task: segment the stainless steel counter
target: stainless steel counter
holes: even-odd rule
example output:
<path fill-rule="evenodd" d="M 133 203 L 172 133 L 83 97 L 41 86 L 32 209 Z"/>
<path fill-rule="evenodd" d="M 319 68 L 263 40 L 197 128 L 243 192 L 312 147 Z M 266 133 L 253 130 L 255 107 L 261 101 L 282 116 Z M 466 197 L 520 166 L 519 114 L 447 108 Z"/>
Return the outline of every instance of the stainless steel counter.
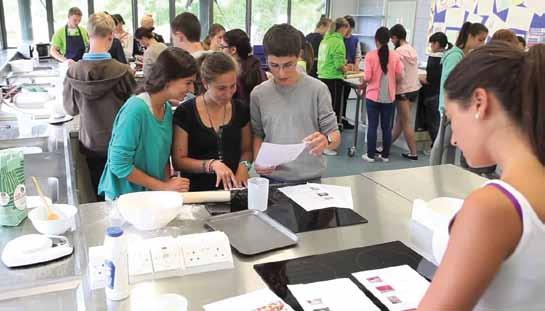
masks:
<path fill-rule="evenodd" d="M 363 173 L 361 174 L 374 182 L 412 202 L 415 199 L 430 200 L 437 197 L 447 197 L 464 198 L 473 190 L 483 185 L 488 179 L 453 165 L 441 165 L 406 169 Z"/>
<path fill-rule="evenodd" d="M 299 242 L 297 246 L 252 257 L 244 257 L 234 254 L 234 269 L 165 279 L 160 279 L 133 284 L 130 298 L 120 302 L 107 301 L 103 290 L 89 291 L 87 272 L 87 251 L 89 247 L 103 244 L 105 228 L 109 225 L 108 215 L 110 207 L 105 203 L 84 204 L 79 206 L 79 215 L 84 221 L 75 234 L 79 234 L 81 249 L 67 260 L 76 264 L 77 272 L 85 274 L 78 289 L 57 290 L 56 292 L 21 298 L 0 302 L 0 310 L 11 310 L 21 305 L 32 306 L 38 303 L 47 309 L 76 310 L 148 310 L 158 296 L 167 293 L 176 293 L 187 297 L 190 303 L 189 310 L 202 310 L 202 305 L 215 301 L 246 293 L 266 286 L 253 268 L 254 264 L 283 260 L 400 240 L 429 260 L 433 259 L 431 255 L 431 233 L 410 220 L 412 200 L 415 196 L 429 199 L 437 195 L 465 196 L 471 189 L 472 185 L 479 186 L 484 179 L 455 167 L 444 166 L 409 170 L 402 170 L 387 172 L 378 172 L 370 177 L 361 175 L 323 179 L 324 183 L 351 187 L 353 195 L 355 211 L 370 221 L 365 224 L 307 232 L 298 234 Z M 163 229 L 153 232 L 137 232 L 130 224 L 125 224 L 126 233 L 143 238 L 168 235 L 178 235 L 205 231 L 203 218 L 198 220 L 176 220 Z M 53 271 L 61 271 L 55 264 L 42 267 L 50 277 Z M 407 180 L 411 183 L 402 183 L 396 192 L 383 184 L 396 184 Z M 405 184 L 418 190 L 418 193 L 402 192 Z M 29 278 L 25 273 L 21 273 L 23 278 Z"/>
<path fill-rule="evenodd" d="M 46 264 L 20 268 L 10 269 L 0 263 L 0 310 L 8 310 L 24 308 L 31 308 L 36 305 L 38 301 L 52 306 L 59 305 L 67 306 L 65 310 L 74 310 L 77 302 L 77 291 L 80 285 L 84 269 L 82 263 L 86 262 L 85 251 L 81 231 L 76 231 L 65 234 L 74 246 L 74 255 Z M 77 197 L 75 193 L 74 174 L 74 166 L 67 127 L 55 126 L 37 122 L 36 130 L 25 136 L 20 136 L 17 130 L 13 133 L 1 132 L 0 149 L 23 146 L 43 148 L 43 152 L 25 155 L 25 170 L 27 195 L 36 195 L 36 191 L 30 180 L 30 176 L 36 176 L 42 185 L 46 194 L 52 198 L 54 202 L 72 204 L 77 206 Z M 22 224 L 16 227 L 0 227 L 0 250 L 11 239 L 26 234 L 37 233 L 29 219 L 25 219 Z M 82 225 L 78 216 L 76 222 L 78 227 Z M 7 122 L 0 122 L 1 126 Z"/>
<path fill-rule="evenodd" d="M 281 250 L 254 257 L 246 257 L 234 256 L 235 269 L 144 282 L 133 285 L 131 295 L 128 299 L 120 302 L 107 302 L 103 290 L 95 290 L 87 297 L 89 308 L 93 310 L 149 310 L 149 304 L 159 295 L 167 293 L 176 293 L 187 297 L 189 301 L 189 310 L 202 310 L 202 305 L 215 301 L 249 292 L 266 286 L 253 269 L 254 264 L 287 259 L 323 253 L 399 240 L 421 253 L 426 254 L 412 242 L 410 216 L 411 206 L 410 202 L 368 179 L 356 176 L 323 179 L 324 183 L 351 187 L 356 211 L 370 221 L 366 224 L 315 231 L 298 234 L 300 243 L 295 247 Z M 102 245 L 105 229 L 108 225 L 108 205 L 104 203 L 80 205 L 80 212 L 85 222 L 83 229 L 88 246 Z M 177 221 L 158 234 L 181 234 L 205 231 L 202 220 L 194 221 Z M 130 225 L 124 225 L 130 234 L 143 234 L 134 231 Z"/>

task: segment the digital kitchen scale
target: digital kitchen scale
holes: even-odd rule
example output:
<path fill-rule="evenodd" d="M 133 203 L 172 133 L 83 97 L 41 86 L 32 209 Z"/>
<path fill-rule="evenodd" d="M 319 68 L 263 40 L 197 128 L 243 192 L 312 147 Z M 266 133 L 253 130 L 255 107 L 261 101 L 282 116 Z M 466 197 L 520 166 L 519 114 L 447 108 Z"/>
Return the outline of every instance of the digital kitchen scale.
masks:
<path fill-rule="evenodd" d="M 10 241 L 4 247 L 1 258 L 4 264 L 9 268 L 31 265 L 50 261 L 72 254 L 73 248 L 67 238 L 60 236 L 49 236 L 38 234 L 30 234 L 28 235 L 21 236 Z"/>

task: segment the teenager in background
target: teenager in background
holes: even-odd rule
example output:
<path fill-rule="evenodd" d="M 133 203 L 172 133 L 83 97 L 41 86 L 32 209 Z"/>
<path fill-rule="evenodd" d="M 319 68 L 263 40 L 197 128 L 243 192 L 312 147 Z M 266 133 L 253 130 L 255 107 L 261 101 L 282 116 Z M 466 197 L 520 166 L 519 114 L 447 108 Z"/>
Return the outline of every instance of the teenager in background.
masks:
<path fill-rule="evenodd" d="M 441 60 L 446 50 L 449 50 L 453 45 L 449 42 L 445 33 L 441 32 L 435 32 L 429 39 L 431 53 L 428 58 L 426 69 L 426 76 L 420 79 L 420 81 L 423 86 L 420 93 L 423 97 L 422 102 L 425 110 L 426 122 L 427 128 L 432 141 L 432 147 L 437 135 L 440 122 L 440 115 L 438 110 L 439 102 L 440 83 L 442 68 Z"/>
<path fill-rule="evenodd" d="M 220 51 L 221 53 L 221 42 L 226 31 L 224 27 L 222 25 L 218 24 L 212 24 L 208 33 L 207 37 L 203 40 L 202 44 L 204 49 L 206 50 L 215 51 Z"/>
<path fill-rule="evenodd" d="M 397 24 L 390 29 L 391 40 L 395 47 L 395 52 L 399 55 L 400 59 L 404 66 L 404 72 L 401 81 L 397 84 L 396 101 L 397 114 L 392 136 L 392 141 L 395 142 L 403 132 L 409 151 L 408 153 L 402 153 L 403 157 L 410 160 L 418 160 L 417 150 L 414 129 L 414 124 L 411 120 L 411 114 L 412 108 L 417 99 L 419 90 L 421 86 L 418 75 L 418 66 L 419 64 L 417 51 L 406 40 L 407 33 L 403 25 Z"/>
<path fill-rule="evenodd" d="M 324 34 L 329 30 L 332 20 L 328 18 L 324 15 L 322 15 L 315 28 L 314 32 L 310 33 L 305 37 L 307 42 L 308 42 L 312 45 L 314 58 L 312 69 L 307 73 L 311 76 L 317 78 L 318 56 L 319 45 L 323 39 Z"/>
<path fill-rule="evenodd" d="M 462 60 L 472 50 L 484 44 L 488 34 L 488 30 L 483 24 L 477 23 L 465 22 L 461 28 L 454 47 L 445 53 L 442 59 L 442 69 L 440 85 L 439 106 L 439 111 L 441 115 L 440 125 L 436 140 L 433 145 L 430 157 L 430 165 L 451 164 L 455 164 L 456 147 L 451 144 L 451 135 L 450 122 L 444 112 L 445 95 L 444 90 L 444 84 L 450 73 Z"/>
<path fill-rule="evenodd" d="M 366 54 L 365 60 L 365 79 L 367 83 L 366 94 L 366 106 L 369 123 L 367 133 L 367 153 L 362 155 L 362 159 L 368 162 L 374 162 L 377 158 L 384 162 L 388 162 L 390 149 L 392 141 L 392 124 L 395 108 L 394 103 L 397 85 L 403 74 L 403 64 L 396 53 L 389 50 L 388 43 L 390 39 L 390 33 L 387 27 L 382 27 L 376 30 L 375 39 L 377 49 Z M 383 138 L 383 147 L 380 155 L 376 155 L 377 130 L 380 121 Z"/>

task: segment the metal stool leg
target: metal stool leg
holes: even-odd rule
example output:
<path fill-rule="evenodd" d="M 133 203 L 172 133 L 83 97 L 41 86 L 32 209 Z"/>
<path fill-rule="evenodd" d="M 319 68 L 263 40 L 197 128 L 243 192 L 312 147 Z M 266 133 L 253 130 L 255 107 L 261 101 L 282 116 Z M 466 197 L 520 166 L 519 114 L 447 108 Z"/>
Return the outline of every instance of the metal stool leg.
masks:
<path fill-rule="evenodd" d="M 357 150 L 358 135 L 359 125 L 360 111 L 361 107 L 362 97 L 358 91 L 359 90 L 355 89 L 357 98 L 356 105 L 356 109 L 355 124 L 354 143 L 353 145 L 349 150 L 348 156 L 352 157 L 354 156 Z"/>

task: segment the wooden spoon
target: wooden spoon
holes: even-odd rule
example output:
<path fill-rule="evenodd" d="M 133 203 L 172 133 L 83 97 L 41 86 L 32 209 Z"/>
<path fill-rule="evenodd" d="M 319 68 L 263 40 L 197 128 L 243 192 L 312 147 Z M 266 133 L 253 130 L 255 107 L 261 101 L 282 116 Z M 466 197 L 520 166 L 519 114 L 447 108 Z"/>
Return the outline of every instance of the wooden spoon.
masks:
<path fill-rule="evenodd" d="M 60 219 L 60 217 L 57 213 L 52 210 L 47 201 L 39 184 L 37 180 L 33 175 L 32 177 L 31 177 L 36 188 L 43 203 L 46 208 L 47 214 L 47 220 L 56 220 Z"/>

